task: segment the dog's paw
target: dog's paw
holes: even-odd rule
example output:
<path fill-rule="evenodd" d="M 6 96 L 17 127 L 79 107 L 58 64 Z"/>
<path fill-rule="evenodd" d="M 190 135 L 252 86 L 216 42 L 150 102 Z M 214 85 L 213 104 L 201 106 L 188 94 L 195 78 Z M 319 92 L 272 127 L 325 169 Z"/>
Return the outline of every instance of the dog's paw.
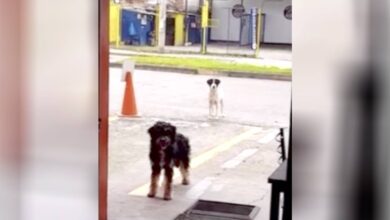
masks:
<path fill-rule="evenodd" d="M 163 199 L 166 201 L 172 200 L 172 196 L 170 195 L 164 195 Z"/>
<path fill-rule="evenodd" d="M 190 181 L 186 179 L 183 179 L 182 184 L 183 185 L 189 185 L 190 183 Z"/>
<path fill-rule="evenodd" d="M 148 193 L 147 197 L 148 196 L 150 198 L 154 198 L 156 196 L 155 193 Z"/>

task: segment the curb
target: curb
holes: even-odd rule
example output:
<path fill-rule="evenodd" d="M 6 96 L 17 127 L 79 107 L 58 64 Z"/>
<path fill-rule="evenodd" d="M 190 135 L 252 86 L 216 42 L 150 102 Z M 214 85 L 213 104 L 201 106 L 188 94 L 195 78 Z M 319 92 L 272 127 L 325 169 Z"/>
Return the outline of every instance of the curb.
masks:
<path fill-rule="evenodd" d="M 161 66 L 148 65 L 140 64 L 142 65 L 136 64 L 135 67 L 136 69 L 145 70 L 155 71 L 170 72 L 199 75 L 210 75 L 223 76 L 239 78 L 247 78 L 268 80 L 287 81 L 292 81 L 292 77 L 282 74 L 273 74 L 261 73 L 239 72 L 217 71 L 202 70 L 198 69 L 185 68 L 181 68 Z M 110 63 L 110 67 L 118 68 L 122 68 L 122 64 L 118 62 L 114 63 Z"/>
<path fill-rule="evenodd" d="M 222 56 L 220 55 L 231 57 L 251 58 L 253 58 L 256 56 L 253 54 L 249 54 L 231 53 L 227 54 L 222 52 L 218 53 L 219 52 L 208 52 L 207 55 L 216 56 Z M 145 49 L 124 48 L 120 48 L 110 47 L 110 49 L 121 50 L 126 51 L 130 51 L 135 53 L 139 52 L 144 53 L 160 53 L 162 52 L 156 49 L 151 50 Z M 174 54 L 195 55 L 199 55 L 201 54 L 199 50 L 199 52 L 193 51 L 178 51 L 167 49 L 163 50 L 164 54 Z M 124 55 L 120 53 L 114 53 L 112 54 L 122 55 Z"/>
<path fill-rule="evenodd" d="M 206 56 L 207 55 L 214 56 L 221 56 L 221 55 L 229 57 L 250 58 L 255 58 L 255 54 L 238 53 L 234 53 L 214 52 L 207 52 Z M 110 46 L 110 48 L 109 49 L 126 51 L 130 51 L 134 53 L 140 53 L 138 52 L 145 53 L 152 53 L 159 54 L 162 52 L 160 51 L 156 49 L 147 49 L 133 48 L 129 47 L 117 48 L 114 46 Z M 165 54 L 176 54 L 181 55 L 179 54 L 190 55 L 201 55 L 200 51 L 196 52 L 197 51 L 187 51 L 175 50 L 165 49 L 163 52 Z M 124 54 L 120 52 L 118 53 L 113 53 L 111 54 L 122 55 Z"/>

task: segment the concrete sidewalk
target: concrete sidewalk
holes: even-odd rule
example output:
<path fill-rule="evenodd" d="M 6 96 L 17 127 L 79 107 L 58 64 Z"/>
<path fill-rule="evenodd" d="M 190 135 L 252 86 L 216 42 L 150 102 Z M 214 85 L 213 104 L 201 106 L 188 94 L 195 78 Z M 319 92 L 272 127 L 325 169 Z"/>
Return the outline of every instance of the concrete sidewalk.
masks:
<path fill-rule="evenodd" d="M 274 139 L 279 127 L 285 127 L 288 123 L 290 104 L 291 83 L 279 81 L 242 79 L 226 77 L 220 77 L 225 95 L 225 117 L 218 120 L 208 120 L 208 86 L 206 82 L 209 76 L 192 75 L 136 70 L 133 78 L 138 110 L 142 117 L 129 119 L 117 116 L 121 109 L 123 98 L 124 84 L 121 80 L 121 68 L 110 68 L 110 99 L 109 152 L 109 177 L 108 212 L 109 220 L 172 220 L 199 199 L 256 205 L 261 208 L 256 220 L 269 220 L 270 200 L 270 186 L 266 180 L 278 166 L 277 144 Z M 150 175 L 150 165 L 148 157 L 150 139 L 146 130 L 158 120 L 167 121 L 177 126 L 178 131 L 189 137 L 192 149 L 191 186 L 181 186 L 178 178 L 174 183 L 174 199 L 167 202 L 161 199 L 161 189 L 156 199 L 146 198 Z"/>
<path fill-rule="evenodd" d="M 146 197 L 149 183 L 150 167 L 148 158 L 149 144 L 149 137 L 146 131 L 156 120 L 167 120 L 163 118 L 147 118 L 129 119 L 117 118 L 110 121 L 109 185 L 108 206 L 109 220 L 120 220 L 124 219 L 141 220 L 172 220 L 187 209 L 199 199 L 254 205 L 260 207 L 260 212 L 255 220 L 269 219 L 270 199 L 270 186 L 267 182 L 268 178 L 277 167 L 279 155 L 276 150 L 278 145 L 273 138 L 277 133 L 277 129 L 257 127 L 226 123 L 222 120 L 204 122 L 183 120 L 168 120 L 177 126 L 178 131 L 188 136 L 192 147 L 191 182 L 189 186 L 180 185 L 180 179 L 174 180 L 174 196 L 172 201 L 165 201 L 161 200 L 162 192 L 160 188 L 157 198 L 151 199 Z M 176 169 L 175 177 L 180 177 Z"/>

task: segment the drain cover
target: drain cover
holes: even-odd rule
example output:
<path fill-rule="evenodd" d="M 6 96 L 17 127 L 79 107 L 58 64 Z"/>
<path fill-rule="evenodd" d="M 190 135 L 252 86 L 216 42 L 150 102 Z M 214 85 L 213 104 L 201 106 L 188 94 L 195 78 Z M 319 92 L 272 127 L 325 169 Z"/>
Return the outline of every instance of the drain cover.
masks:
<path fill-rule="evenodd" d="M 191 208 L 182 214 L 178 216 L 175 220 L 253 220 L 258 213 L 260 209 L 259 207 L 248 205 L 237 204 L 218 202 L 212 201 L 200 200 L 194 204 Z"/>

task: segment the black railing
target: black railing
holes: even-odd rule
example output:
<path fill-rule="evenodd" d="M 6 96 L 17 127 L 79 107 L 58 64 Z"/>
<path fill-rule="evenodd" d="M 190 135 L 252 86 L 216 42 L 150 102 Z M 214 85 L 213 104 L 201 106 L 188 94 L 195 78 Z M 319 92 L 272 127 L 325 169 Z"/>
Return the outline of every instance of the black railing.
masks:
<path fill-rule="evenodd" d="M 277 149 L 278 153 L 281 155 L 278 162 L 279 162 L 279 164 L 283 163 L 283 161 L 285 161 L 287 157 L 286 156 L 285 139 L 284 133 L 284 129 L 282 128 L 280 128 L 280 132 L 279 133 L 276 137 L 276 141 L 279 142 L 279 145 Z"/>

